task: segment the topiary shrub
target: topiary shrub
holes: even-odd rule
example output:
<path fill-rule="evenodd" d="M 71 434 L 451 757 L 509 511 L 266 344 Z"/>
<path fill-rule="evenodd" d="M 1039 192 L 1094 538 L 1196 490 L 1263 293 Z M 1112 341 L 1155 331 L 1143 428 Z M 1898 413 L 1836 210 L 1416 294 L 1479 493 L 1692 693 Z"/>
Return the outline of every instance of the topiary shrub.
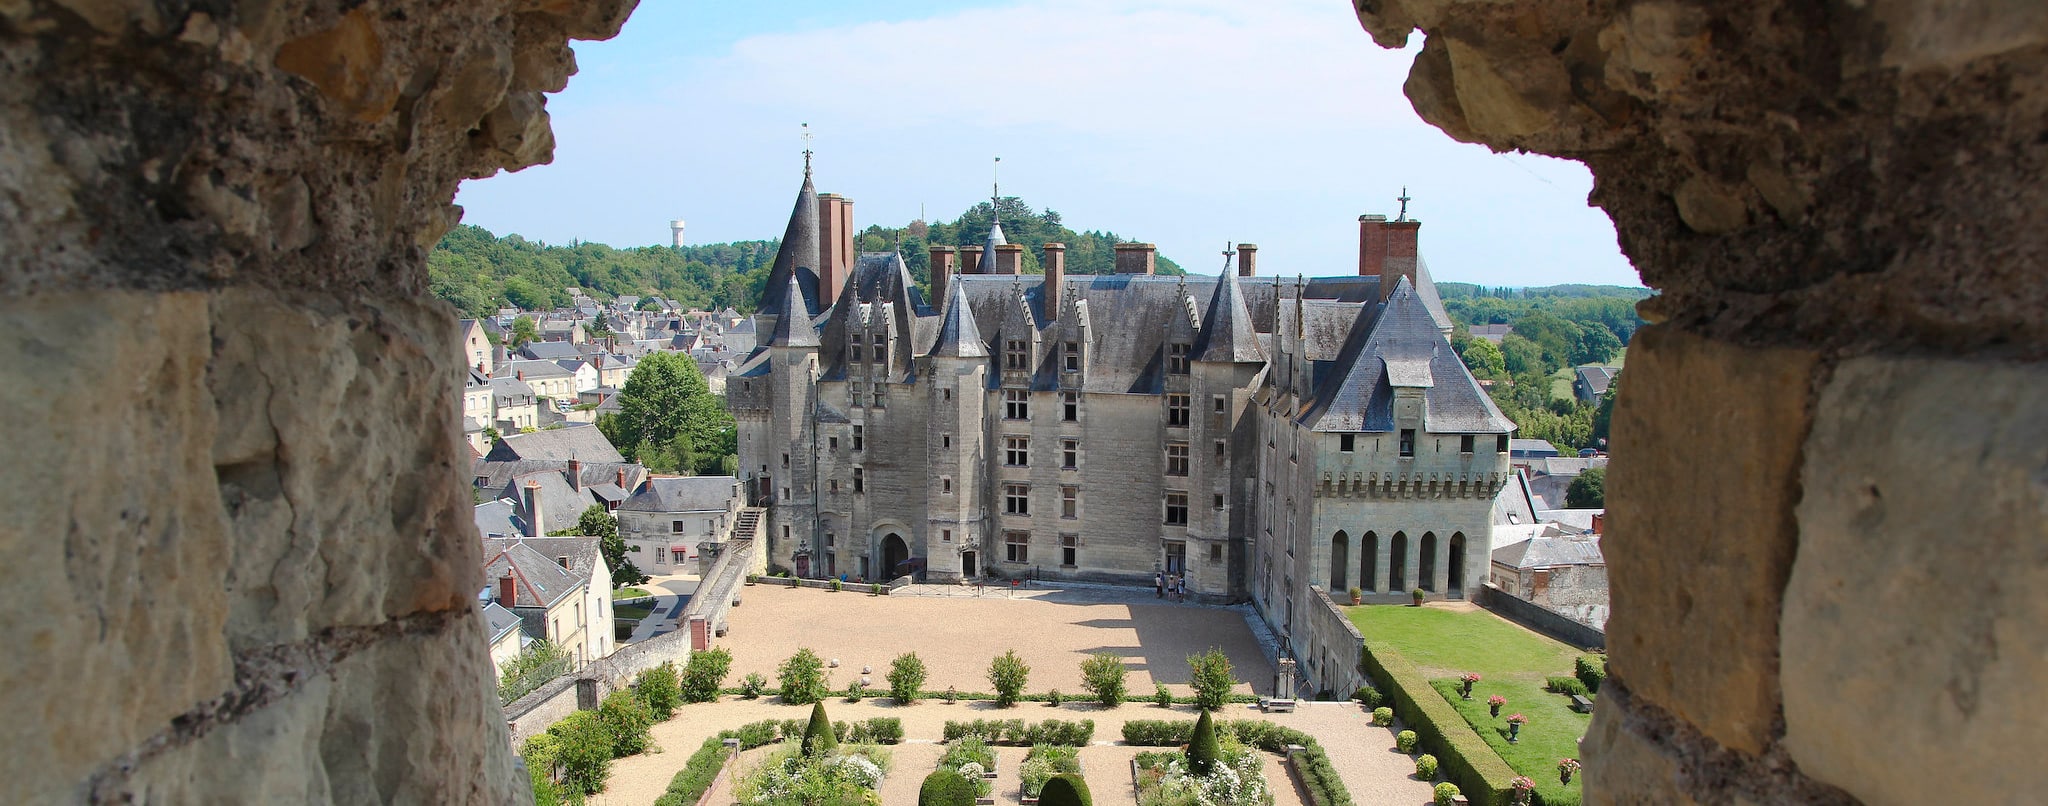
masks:
<path fill-rule="evenodd" d="M 1396 735 L 1396 749 L 1405 754 L 1412 754 L 1417 746 L 1418 738 L 1415 732 L 1411 730 L 1403 730 Z"/>
<path fill-rule="evenodd" d="M 1372 709 L 1380 707 L 1384 701 L 1383 695 L 1378 691 L 1370 687 L 1360 687 L 1354 692 L 1353 699 L 1362 703 L 1365 708 Z"/>
<path fill-rule="evenodd" d="M 1435 806 L 1453 806 L 1461 793 L 1459 789 L 1455 784 L 1448 782 L 1437 784 L 1433 791 L 1433 798 Z"/>
<path fill-rule="evenodd" d="M 1092 806 L 1092 799 L 1085 780 L 1078 775 L 1067 773 L 1063 773 L 1050 778 L 1041 790 L 1039 797 L 1039 806 Z"/>
<path fill-rule="evenodd" d="M 1163 684 L 1157 684 L 1153 699 L 1156 705 L 1163 708 L 1170 708 L 1173 703 L 1173 697 L 1169 689 Z"/>
<path fill-rule="evenodd" d="M 1206 776 L 1213 771 L 1221 755 L 1221 748 L 1209 711 L 1200 712 L 1187 753 L 1189 771 L 1195 775 Z"/>
<path fill-rule="evenodd" d="M 822 702 L 815 702 L 814 707 L 802 738 L 802 752 L 809 757 L 829 754 L 837 748 L 836 729 L 828 719 Z"/>
<path fill-rule="evenodd" d="M 1601 685 L 1607 676 L 1607 665 L 1605 656 L 1599 655 L 1581 655 L 1575 661 L 1575 676 L 1586 688 L 1590 692 L 1597 693 Z"/>
<path fill-rule="evenodd" d="M 1056 708 L 1060 706 L 1064 697 L 1057 689 L 1053 689 L 1048 694 L 1046 700 L 1049 706 Z"/>
<path fill-rule="evenodd" d="M 1579 679 L 1575 677 L 1555 676 L 1546 678 L 1546 690 L 1556 693 L 1569 696 L 1573 695 L 1584 696 L 1590 693 L 1588 687 Z"/>
<path fill-rule="evenodd" d="M 921 786 L 918 801 L 919 806 L 974 806 L 976 799 L 976 791 L 974 785 L 955 772 L 947 770 L 938 770 L 927 775 Z"/>
<path fill-rule="evenodd" d="M 1435 779 L 1439 765 L 1435 756 L 1428 754 L 1424 754 L 1415 758 L 1416 776 L 1421 781 L 1429 781 Z"/>
<path fill-rule="evenodd" d="M 1393 723 L 1394 717 L 1394 713 L 1391 707 L 1382 706 L 1374 709 L 1372 713 L 1372 723 L 1377 726 L 1389 726 Z"/>

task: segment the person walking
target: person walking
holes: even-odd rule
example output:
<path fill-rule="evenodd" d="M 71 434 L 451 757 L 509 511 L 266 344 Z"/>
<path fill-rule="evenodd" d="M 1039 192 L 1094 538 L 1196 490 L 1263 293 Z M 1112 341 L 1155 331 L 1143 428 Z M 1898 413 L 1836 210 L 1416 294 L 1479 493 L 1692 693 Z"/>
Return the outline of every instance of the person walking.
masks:
<path fill-rule="evenodd" d="M 1163 571 L 1155 570 L 1155 598 L 1164 598 L 1165 593 L 1165 577 Z"/>
<path fill-rule="evenodd" d="M 1184 575 L 1177 580 L 1176 595 L 1176 602 L 1184 603 L 1186 595 L 1186 580 Z"/>

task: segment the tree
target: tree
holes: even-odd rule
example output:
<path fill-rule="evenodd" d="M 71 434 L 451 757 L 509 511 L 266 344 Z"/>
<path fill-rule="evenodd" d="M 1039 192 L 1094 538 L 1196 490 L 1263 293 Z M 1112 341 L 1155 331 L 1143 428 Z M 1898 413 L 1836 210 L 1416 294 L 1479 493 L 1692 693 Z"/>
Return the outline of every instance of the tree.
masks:
<path fill-rule="evenodd" d="M 665 662 L 660 665 L 643 671 L 635 680 L 633 687 L 635 692 L 646 704 L 655 721 L 665 721 L 673 715 L 682 697 L 680 679 L 673 662 Z"/>
<path fill-rule="evenodd" d="M 616 518 L 602 505 L 593 504 L 580 514 L 577 526 L 573 529 L 550 532 L 549 536 L 579 536 L 598 537 L 600 541 L 600 552 L 606 565 L 611 571 L 611 582 L 614 587 L 639 584 L 650 579 L 626 557 L 627 547 L 618 531 Z"/>
<path fill-rule="evenodd" d="M 1231 689 L 1236 685 L 1233 669 L 1227 656 L 1222 650 L 1213 647 L 1205 652 L 1187 658 L 1191 669 L 1191 683 L 1195 691 L 1196 706 L 1204 712 L 1222 709 L 1228 701 Z"/>
<path fill-rule="evenodd" d="M 1616 396 L 1618 392 L 1619 378 L 1617 377 L 1602 394 L 1592 418 L 1591 435 L 1594 445 L 1603 449 L 1606 445 L 1609 437 Z"/>
<path fill-rule="evenodd" d="M 1198 717 L 1186 755 L 1190 773 L 1200 776 L 1207 775 L 1215 769 L 1221 755 L 1221 747 L 1209 710 L 1203 710 Z"/>
<path fill-rule="evenodd" d="M 1517 333 L 1510 333 L 1504 337 L 1499 347 L 1503 357 L 1503 367 L 1509 373 L 1515 376 L 1520 376 L 1526 373 L 1547 374 L 1541 346 Z"/>
<path fill-rule="evenodd" d="M 799 650 L 778 667 L 778 679 L 783 700 L 791 704 L 806 704 L 820 702 L 826 696 L 826 686 L 821 659 L 807 647 Z"/>
<path fill-rule="evenodd" d="M 513 321 L 511 334 L 512 342 L 512 348 L 516 349 L 539 340 L 539 334 L 534 320 L 528 316 L 519 316 Z"/>
<path fill-rule="evenodd" d="M 987 674 L 989 680 L 996 691 L 995 704 L 999 707 L 1010 707 L 1016 703 L 1027 681 L 1030 669 L 1013 650 L 1007 650 L 1004 654 L 993 659 Z"/>
<path fill-rule="evenodd" d="M 611 736 L 596 711 L 575 711 L 549 728 L 547 732 L 555 738 L 555 761 L 561 772 L 562 785 L 572 792 L 588 795 L 602 790 L 613 758 Z"/>
<path fill-rule="evenodd" d="M 1039 806 L 1092 806 L 1092 797 L 1085 781 L 1081 776 L 1071 773 L 1061 773 L 1047 780 L 1039 795 Z"/>
<path fill-rule="evenodd" d="M 1121 657 L 1106 653 L 1093 654 L 1081 663 L 1081 670 L 1084 678 L 1083 687 L 1101 704 L 1108 707 L 1115 707 L 1123 701 L 1127 693 L 1126 684 L 1128 669 Z"/>
<path fill-rule="evenodd" d="M 682 676 L 681 695 L 684 701 L 692 703 L 713 702 L 718 698 L 724 678 L 728 674 L 731 664 L 731 653 L 723 648 L 715 648 L 691 653 Z"/>
<path fill-rule="evenodd" d="M 813 709 L 803 735 L 801 745 L 803 754 L 808 756 L 828 755 L 837 749 L 837 741 L 834 728 L 827 716 L 823 702 L 813 702 Z"/>
<path fill-rule="evenodd" d="M 616 758 L 640 753 L 649 747 L 649 733 L 653 719 L 647 704 L 628 690 L 621 689 L 614 691 L 600 703 L 597 714 L 611 740 L 611 755 Z"/>
<path fill-rule="evenodd" d="M 1583 471 L 1571 482 L 1566 493 L 1566 507 L 1575 509 L 1588 508 L 1604 508 L 1604 467 L 1595 467 Z"/>
<path fill-rule="evenodd" d="M 1505 356 L 1500 347 L 1485 339 L 1466 337 L 1454 342 L 1462 359 L 1475 377 L 1483 379 L 1496 378 L 1504 378 L 1508 376 Z"/>
<path fill-rule="evenodd" d="M 643 357 L 618 395 L 620 410 L 616 415 L 599 418 L 598 428 L 625 457 L 659 472 L 699 472 L 721 468 L 726 457 L 736 454 L 736 431 L 731 417 L 717 397 L 712 395 L 694 360 L 680 353 L 656 352 Z"/>
<path fill-rule="evenodd" d="M 899 704 L 911 704 L 916 700 L 926 680 L 927 674 L 925 665 L 915 652 L 909 652 L 895 658 L 887 675 L 892 699 Z"/>

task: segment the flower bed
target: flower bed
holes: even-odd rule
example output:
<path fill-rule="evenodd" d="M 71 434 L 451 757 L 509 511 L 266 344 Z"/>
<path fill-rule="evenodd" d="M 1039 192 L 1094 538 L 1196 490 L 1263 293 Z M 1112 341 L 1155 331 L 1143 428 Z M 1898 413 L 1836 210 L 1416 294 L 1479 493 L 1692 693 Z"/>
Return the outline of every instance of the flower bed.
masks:
<path fill-rule="evenodd" d="M 1204 776 L 1190 772 L 1187 756 L 1180 752 L 1147 752 L 1138 754 L 1133 763 L 1134 781 L 1138 791 L 1138 806 L 1271 806 L 1274 799 L 1263 773 L 1263 760 L 1257 751 L 1228 738 L 1223 741 L 1221 754 L 1213 771 Z"/>
<path fill-rule="evenodd" d="M 874 791 L 887 772 L 888 754 L 878 746 L 843 746 L 835 752 L 816 755 L 804 755 L 799 742 L 787 741 L 742 778 L 736 789 L 737 800 L 751 806 L 808 806 L 812 804 L 854 804 L 870 802 Z"/>
<path fill-rule="evenodd" d="M 969 735 L 952 742 L 936 766 L 938 771 L 955 773 L 973 785 L 978 798 L 987 798 L 992 792 L 997 766 L 996 752 L 978 735 Z"/>
<path fill-rule="evenodd" d="M 1054 776 L 1062 773 L 1081 774 L 1082 770 L 1079 760 L 1077 747 L 1055 745 L 1038 745 L 1031 748 L 1019 770 L 1022 799 L 1026 802 L 1035 802 L 1045 783 Z"/>

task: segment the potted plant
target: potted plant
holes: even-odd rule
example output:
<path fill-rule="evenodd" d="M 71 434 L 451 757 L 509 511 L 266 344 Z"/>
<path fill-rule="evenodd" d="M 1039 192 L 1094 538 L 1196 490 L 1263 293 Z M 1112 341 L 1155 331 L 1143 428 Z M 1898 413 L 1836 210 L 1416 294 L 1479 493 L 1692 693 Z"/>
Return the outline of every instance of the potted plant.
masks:
<path fill-rule="evenodd" d="M 1348 591 L 1352 605 L 1356 606 L 1362 603 L 1362 589 L 1355 587 L 1350 587 Z"/>
<path fill-rule="evenodd" d="M 1571 758 L 1562 758 L 1558 765 L 1558 770 L 1561 784 L 1569 784 L 1573 775 L 1581 769 L 1581 765 L 1578 760 Z"/>
<path fill-rule="evenodd" d="M 1483 678 L 1477 673 L 1467 673 L 1461 676 L 1461 688 L 1460 692 L 1463 699 L 1470 700 L 1473 686 Z"/>
<path fill-rule="evenodd" d="M 875 583 L 871 585 L 871 595 L 875 596 L 879 596 L 883 595 L 884 587 L 881 583 Z"/>
<path fill-rule="evenodd" d="M 1522 726 L 1526 723 L 1527 719 L 1525 715 L 1520 713 L 1516 713 L 1509 716 L 1507 719 L 1509 726 L 1509 734 L 1508 741 L 1511 743 L 1518 743 L 1518 735 Z"/>
<path fill-rule="evenodd" d="M 1530 802 L 1535 784 L 1532 779 L 1525 776 L 1516 776 L 1512 781 L 1513 803 L 1519 806 L 1527 806 Z"/>
<path fill-rule="evenodd" d="M 1506 701 L 1505 697 L 1497 694 L 1489 696 L 1488 701 L 1491 717 L 1498 717 L 1501 709 L 1504 705 Z"/>
<path fill-rule="evenodd" d="M 1426 592 L 1419 587 L 1412 590 L 1411 594 L 1414 606 L 1420 607 L 1423 603 L 1426 597 Z"/>
<path fill-rule="evenodd" d="M 830 581 L 829 586 L 830 591 L 835 592 L 840 592 L 843 588 L 843 584 L 841 580 L 835 578 Z"/>

